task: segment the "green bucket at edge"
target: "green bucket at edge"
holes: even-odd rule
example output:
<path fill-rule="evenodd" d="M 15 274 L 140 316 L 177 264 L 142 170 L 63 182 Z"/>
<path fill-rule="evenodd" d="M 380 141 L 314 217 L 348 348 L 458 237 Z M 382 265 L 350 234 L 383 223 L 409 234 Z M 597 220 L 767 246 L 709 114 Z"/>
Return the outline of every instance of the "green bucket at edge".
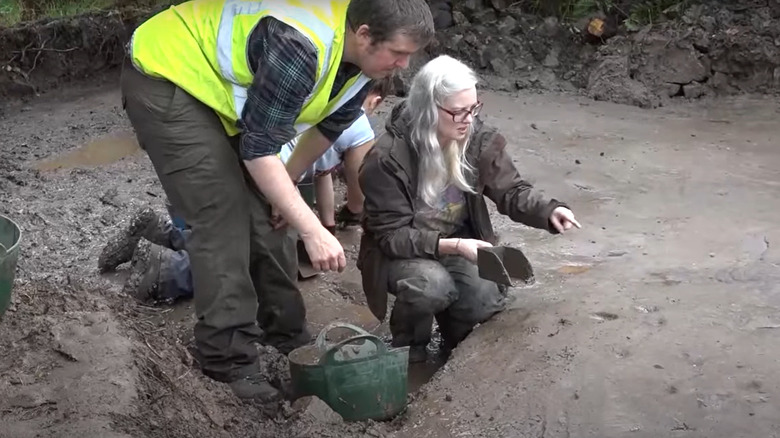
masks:
<path fill-rule="evenodd" d="M 300 347 L 288 354 L 294 398 L 313 395 L 318 397 L 346 421 L 377 420 L 388 420 L 403 411 L 407 405 L 408 347 L 388 349 L 381 339 L 351 324 L 334 323 L 323 329 L 317 340 L 317 345 Z M 324 342 L 325 334 L 332 329 L 342 327 L 359 333 L 333 345 Z"/>
<path fill-rule="evenodd" d="M 5 216 L 0 215 L 0 319 L 4 315 L 10 303 L 12 290 L 19 253 L 19 244 L 21 237 L 21 231 L 17 224 Z"/>

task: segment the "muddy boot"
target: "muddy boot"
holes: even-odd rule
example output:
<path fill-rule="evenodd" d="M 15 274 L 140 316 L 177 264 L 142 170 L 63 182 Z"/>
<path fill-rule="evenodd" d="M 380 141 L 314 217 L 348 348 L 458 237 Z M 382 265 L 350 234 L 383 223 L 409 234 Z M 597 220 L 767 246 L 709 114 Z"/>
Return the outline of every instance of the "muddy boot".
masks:
<path fill-rule="evenodd" d="M 151 231 L 160 227 L 160 218 L 152 209 L 147 207 L 140 210 L 134 215 L 126 229 L 122 230 L 112 239 L 106 245 L 99 256 L 98 265 L 100 272 L 105 272 L 113 270 L 121 264 L 131 260 L 140 238 L 147 234 L 156 242 L 159 237 L 156 233 Z"/>
<path fill-rule="evenodd" d="M 154 297 L 159 283 L 161 264 L 161 255 L 163 248 L 143 238 L 136 246 L 131 261 L 131 274 L 124 286 L 123 292 L 128 295 L 142 302 L 150 300 Z"/>
<path fill-rule="evenodd" d="M 453 322 L 448 312 L 446 310 L 436 315 L 436 319 L 440 336 L 439 349 L 439 357 L 445 360 L 448 360 L 454 350 L 462 339 L 467 335 L 470 330 L 468 327 L 461 327 L 461 332 L 465 332 L 465 334 L 459 335 L 455 334 L 459 325 L 455 322 Z"/>
<path fill-rule="evenodd" d="M 355 226 L 360 225 L 360 221 L 363 213 L 353 213 L 348 207 L 345 203 L 336 213 L 335 221 L 341 229 L 345 228 L 349 226 Z"/>
<path fill-rule="evenodd" d="M 257 372 L 245 377 L 229 383 L 229 387 L 238 398 L 246 401 L 255 400 L 264 403 L 278 402 L 282 400 L 282 394 L 268 382 L 266 378 L 261 373 Z"/>
<path fill-rule="evenodd" d="M 264 333 L 261 336 L 259 342 L 261 345 L 275 348 L 280 353 L 286 356 L 295 349 L 310 344 L 312 337 L 308 329 L 304 329 L 302 333 L 299 333 L 293 336 L 271 335 Z"/>
<path fill-rule="evenodd" d="M 427 347 L 423 345 L 411 345 L 409 351 L 409 363 L 420 363 L 428 361 L 428 354 Z"/>

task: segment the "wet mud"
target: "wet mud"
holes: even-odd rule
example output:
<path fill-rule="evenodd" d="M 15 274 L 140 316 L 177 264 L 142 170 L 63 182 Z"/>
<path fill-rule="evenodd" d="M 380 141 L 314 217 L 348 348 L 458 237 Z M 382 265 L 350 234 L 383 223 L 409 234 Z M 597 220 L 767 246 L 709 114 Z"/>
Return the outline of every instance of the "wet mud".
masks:
<path fill-rule="evenodd" d="M 7 106 L 0 127 L 3 158 L 0 162 L 0 212 L 21 224 L 24 234 L 12 306 L 0 325 L 0 394 L 1 437 L 103 436 L 107 437 L 360 436 L 417 437 L 463 436 L 636 437 L 678 436 L 727 438 L 777 435 L 779 383 L 773 354 L 780 302 L 780 261 L 774 243 L 780 241 L 774 219 L 780 187 L 778 103 L 770 98 L 740 97 L 647 110 L 559 95 L 481 93 L 487 121 L 502 129 L 519 170 L 546 193 L 570 203 L 584 229 L 553 237 L 493 215 L 502 242 L 520 247 L 534 266 L 535 284 L 512 289 L 512 308 L 479 326 L 443 365 L 431 361 L 410 372 L 410 407 L 394 421 L 344 424 L 318 400 L 302 399 L 273 412 L 238 402 L 224 386 L 201 375 L 191 355 L 193 314 L 188 301 L 169 306 L 141 305 L 120 294 L 127 267 L 115 274 L 99 275 L 96 258 L 107 239 L 143 205 L 164 210 L 164 196 L 146 155 L 135 150 L 116 88 L 68 89 L 32 103 Z M 387 327 L 368 312 L 355 265 L 359 229 L 339 233 L 350 262 L 345 274 L 324 274 L 301 284 L 314 333 L 335 320 L 356 324 L 387 339 Z M 283 380 L 287 360 L 270 349 L 263 349 L 266 373 Z"/>

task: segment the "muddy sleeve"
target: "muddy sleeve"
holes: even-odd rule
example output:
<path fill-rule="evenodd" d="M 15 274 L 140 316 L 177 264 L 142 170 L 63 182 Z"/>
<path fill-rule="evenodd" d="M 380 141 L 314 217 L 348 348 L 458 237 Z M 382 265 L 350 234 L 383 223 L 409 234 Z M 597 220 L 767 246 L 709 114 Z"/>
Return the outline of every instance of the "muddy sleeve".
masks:
<path fill-rule="evenodd" d="M 271 17 L 267 17 L 260 21 L 250 38 L 248 51 L 250 66 L 254 72 L 254 79 L 247 91 L 247 98 L 238 125 L 242 132 L 240 140 L 240 150 L 243 159 L 248 160 L 279 153 L 282 146 L 294 138 L 296 132 L 294 126 L 305 101 L 315 84 L 317 61 L 316 49 L 303 35 L 291 27 Z"/>
<path fill-rule="evenodd" d="M 397 177 L 393 164 L 377 158 L 375 154 L 369 153 L 360 169 L 359 178 L 360 186 L 365 196 L 363 224 L 366 232 L 373 235 L 381 251 L 389 258 L 404 259 L 420 258 L 431 259 L 438 259 L 438 249 L 439 233 L 417 229 L 413 227 L 414 212 L 412 206 L 413 200 L 404 183 Z"/>
<path fill-rule="evenodd" d="M 499 132 L 493 132 L 478 140 L 484 142 L 481 148 L 479 163 L 479 170 L 480 178 L 484 186 L 484 194 L 495 203 L 499 213 L 509 216 L 514 221 L 533 227 L 546 230 L 554 234 L 559 233 L 551 224 L 550 219 L 553 210 L 561 205 L 568 208 L 563 202 L 553 199 L 547 199 L 527 181 L 522 178 L 506 151 L 506 139 Z"/>

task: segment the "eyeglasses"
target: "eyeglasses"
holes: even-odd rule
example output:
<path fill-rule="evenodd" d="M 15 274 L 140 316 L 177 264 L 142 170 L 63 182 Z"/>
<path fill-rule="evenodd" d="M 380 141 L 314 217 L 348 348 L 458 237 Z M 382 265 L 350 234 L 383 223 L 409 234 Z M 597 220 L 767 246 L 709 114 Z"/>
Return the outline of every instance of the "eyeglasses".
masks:
<path fill-rule="evenodd" d="M 478 101 L 471 109 L 464 109 L 456 111 L 451 111 L 441 106 L 437 106 L 442 110 L 452 116 L 452 120 L 456 123 L 462 123 L 466 121 L 469 114 L 474 117 L 478 116 L 484 104 Z"/>

